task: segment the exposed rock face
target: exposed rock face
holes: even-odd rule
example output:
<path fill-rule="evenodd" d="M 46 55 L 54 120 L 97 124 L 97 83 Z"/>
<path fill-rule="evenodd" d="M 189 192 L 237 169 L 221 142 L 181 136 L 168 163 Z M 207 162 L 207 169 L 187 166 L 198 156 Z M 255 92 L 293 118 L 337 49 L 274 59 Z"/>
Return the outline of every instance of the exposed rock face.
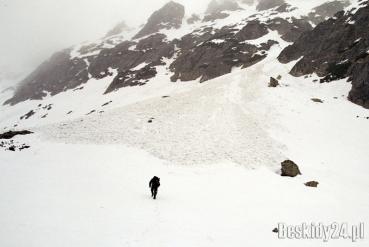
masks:
<path fill-rule="evenodd" d="M 257 10 L 261 11 L 273 8 L 278 7 L 285 4 L 285 1 L 283 0 L 259 0 L 259 2 L 256 8 L 257 8 Z"/>
<path fill-rule="evenodd" d="M 44 91 L 52 93 L 50 95 L 55 95 L 66 90 L 74 88 L 79 85 L 87 82 L 88 78 L 87 64 L 84 60 L 76 58 L 74 59 L 70 59 L 70 50 L 64 50 L 66 51 L 59 52 L 55 54 L 47 61 L 42 64 L 31 74 L 21 82 L 19 87 L 16 90 L 14 97 L 6 101 L 5 104 L 9 104 L 13 105 L 28 99 L 41 99 L 47 95 Z"/>
<path fill-rule="evenodd" d="M 309 19 L 315 24 L 319 24 L 319 23 L 324 21 L 329 18 L 334 16 L 337 12 L 341 11 L 351 3 L 347 0 L 335 0 L 337 1 L 328 2 L 321 5 L 315 8 L 314 8 L 313 12 L 308 15 Z"/>
<path fill-rule="evenodd" d="M 175 81 L 179 80 L 184 81 L 194 80 L 200 78 L 200 82 L 212 79 L 231 72 L 231 69 L 236 66 L 248 67 L 262 60 L 266 57 L 266 52 L 276 42 L 271 40 L 258 46 L 249 44 L 244 42 L 248 35 L 255 37 L 261 35 L 260 33 L 254 34 L 246 34 L 244 30 L 234 33 L 233 29 L 230 27 L 215 31 L 210 28 L 199 37 L 194 34 L 186 35 L 178 42 L 177 46 L 181 48 L 181 52 L 177 59 L 171 64 L 170 68 L 174 73 L 171 79 Z"/>
<path fill-rule="evenodd" d="M 297 40 L 300 36 L 304 32 L 312 30 L 313 28 L 310 24 L 307 19 L 301 19 L 291 18 L 291 20 L 289 21 L 278 17 L 268 21 L 267 24 L 268 28 L 272 30 L 276 30 L 280 34 L 282 39 L 288 42 L 293 42 Z"/>
<path fill-rule="evenodd" d="M 278 12 L 290 11 L 292 7 L 281 1 L 262 0 L 259 5 L 275 7 L 270 12 L 270 18 L 261 22 L 250 16 L 241 29 L 237 26 L 226 26 L 221 29 L 211 28 L 209 23 L 178 40 L 168 41 L 166 35 L 156 32 L 163 28 L 175 28 L 181 25 L 184 14 L 184 7 L 174 2 L 170 2 L 151 16 L 146 25 L 136 36 L 139 40 L 124 41 L 116 37 L 105 39 L 101 42 L 90 44 L 72 50 L 67 50 L 57 53 L 24 80 L 15 92 L 14 97 L 4 103 L 15 104 L 30 99 L 41 99 L 49 94 L 54 95 L 70 89 L 77 90 L 83 89 L 83 85 L 91 78 L 100 79 L 110 76 L 115 75 L 105 93 L 111 92 L 123 87 L 144 85 L 157 74 L 156 66 L 163 65 L 165 58 L 175 58 L 169 69 L 175 74 L 170 79 L 185 81 L 198 79 L 202 82 L 231 72 L 234 66 L 246 68 L 264 59 L 271 46 L 278 42 L 270 40 L 259 44 L 247 41 L 257 39 L 267 34 L 271 30 L 276 30 L 285 41 L 292 42 L 299 40 L 280 55 L 280 60 L 285 62 L 290 61 L 305 55 L 305 49 L 316 49 L 314 45 L 321 45 L 321 40 L 310 42 L 311 37 L 322 36 L 326 35 L 325 31 L 335 34 L 335 28 L 323 24 L 319 33 L 309 34 L 304 32 L 313 30 L 307 17 L 302 19 L 290 18 L 286 20 L 278 17 L 273 18 Z M 362 47 L 358 56 L 350 57 L 348 62 L 327 66 L 325 71 L 323 59 L 320 63 L 321 67 L 313 66 L 295 66 L 293 74 L 298 75 L 317 70 L 321 71 L 326 80 L 344 77 L 349 71 L 356 83 L 350 95 L 353 100 L 359 102 L 369 94 L 363 87 L 367 81 L 365 71 L 368 71 L 367 52 L 362 49 L 367 39 L 363 39 L 359 41 L 355 41 L 353 47 Z M 208 10 L 210 14 L 204 18 L 214 19 L 227 17 L 229 14 L 222 12 L 240 9 L 237 0 L 227 0 L 225 1 L 213 1 Z M 319 52 L 306 54 L 312 57 L 319 57 L 321 53 L 331 56 L 332 62 L 340 56 L 333 55 L 336 49 L 327 49 L 323 47 Z M 127 26 L 122 22 L 107 35 L 115 35 Z M 352 36 L 348 30 L 347 36 L 353 37 L 366 32 L 358 29 Z M 198 21 L 199 17 L 194 15 L 186 21 L 190 23 Z M 29 112 L 22 117 L 26 119 L 33 116 L 34 112 Z M 332 37 L 326 45 L 328 47 L 335 41 Z M 303 59 L 301 63 L 308 63 L 312 61 Z M 250 3 L 254 1 L 245 0 L 244 3 Z M 352 60 L 356 60 L 354 68 Z M 330 75 L 327 71 L 334 71 Z M 331 20 L 334 24 L 337 20 Z"/>
<path fill-rule="evenodd" d="M 250 21 L 246 26 L 241 29 L 236 36 L 237 39 L 240 40 L 251 40 L 259 38 L 267 34 L 268 33 L 268 29 L 266 25 L 261 23 L 257 21 Z"/>
<path fill-rule="evenodd" d="M 301 173 L 298 166 L 292 161 L 291 160 L 287 160 L 281 163 L 282 166 L 281 171 L 281 176 L 296 177 L 297 175 L 301 175 Z"/>
<path fill-rule="evenodd" d="M 184 17 L 185 13 L 185 9 L 183 5 L 171 1 L 159 10 L 153 13 L 144 27 L 135 35 L 134 39 L 140 38 L 150 34 L 152 34 L 164 28 L 169 29 L 174 28 L 178 28 L 182 25 L 182 21 Z"/>
<path fill-rule="evenodd" d="M 237 2 L 234 0 L 212 0 L 209 4 L 207 9 L 205 13 L 206 14 L 203 20 L 204 22 L 217 20 L 218 19 L 223 19 L 229 16 L 229 14 L 222 12 L 225 11 L 234 11 L 240 9 L 241 9 Z"/>
<path fill-rule="evenodd" d="M 320 82 L 327 82 L 348 77 L 352 82 L 352 89 L 349 95 L 349 100 L 364 107 L 369 108 L 369 17 L 369 7 L 365 6 L 357 11 L 355 14 L 345 14 L 342 12 L 337 13 L 335 17 L 321 23 L 313 30 L 309 32 L 303 33 L 297 41 L 282 51 L 278 58 L 280 62 L 287 63 L 302 57 L 293 68 L 290 73 L 295 76 L 302 76 L 307 74 L 316 73 L 323 78 Z"/>
<path fill-rule="evenodd" d="M 162 34 L 155 34 L 146 38 L 142 39 L 137 43 L 133 42 L 124 42 L 111 49 L 105 49 L 101 51 L 97 58 L 92 61 L 89 70 L 90 74 L 96 78 L 103 78 L 111 74 L 110 69 L 117 69 L 118 74 L 108 88 L 105 93 L 108 93 L 123 87 L 132 86 L 144 85 L 147 79 L 153 78 L 156 74 L 156 70 L 154 67 L 162 64 L 162 59 L 172 57 L 174 53 L 174 43 L 166 41 L 166 36 Z M 140 65 L 145 65 L 141 68 L 135 68 Z"/>

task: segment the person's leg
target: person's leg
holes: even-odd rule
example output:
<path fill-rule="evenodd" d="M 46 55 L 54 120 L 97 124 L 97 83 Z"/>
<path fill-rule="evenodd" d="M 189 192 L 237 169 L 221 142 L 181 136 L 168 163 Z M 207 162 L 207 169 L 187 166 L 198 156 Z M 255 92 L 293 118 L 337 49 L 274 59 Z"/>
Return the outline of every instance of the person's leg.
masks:
<path fill-rule="evenodd" d="M 154 189 L 154 194 L 153 198 L 156 199 L 157 193 L 157 188 Z"/>
<path fill-rule="evenodd" d="M 154 189 L 155 188 L 151 187 L 151 196 L 154 197 Z"/>

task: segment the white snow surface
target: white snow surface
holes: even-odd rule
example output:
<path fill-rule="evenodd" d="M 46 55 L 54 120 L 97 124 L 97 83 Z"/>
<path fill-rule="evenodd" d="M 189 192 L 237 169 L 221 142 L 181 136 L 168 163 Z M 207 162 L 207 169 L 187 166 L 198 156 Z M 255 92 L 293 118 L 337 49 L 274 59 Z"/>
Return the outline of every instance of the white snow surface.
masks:
<path fill-rule="evenodd" d="M 125 88 L 106 95 L 102 95 L 116 73 L 101 80 L 91 79 L 79 90 L 71 90 L 40 101 L 28 101 L 12 106 L 0 106 L 0 124 L 1 132 L 11 129 L 31 129 L 35 134 L 13 138 L 16 142 L 29 144 L 32 148 L 17 152 L 10 152 L 0 148 L 0 247 L 121 246 L 125 247 L 166 246 L 308 246 L 369 246 L 367 227 L 364 240 L 353 243 L 349 240 L 281 240 L 272 230 L 279 224 L 330 223 L 369 224 L 369 179 L 369 156 L 367 150 L 369 135 L 369 111 L 348 101 L 347 97 L 351 86 L 346 80 L 320 84 L 316 75 L 297 78 L 287 74 L 296 62 L 284 65 L 277 62 L 276 57 L 288 43 L 281 41 L 276 31 L 252 42 L 258 44 L 267 39 L 277 40 L 281 44 L 273 46 L 266 59 L 247 69 L 234 68 L 232 73 L 204 83 L 192 82 L 170 83 L 169 61 L 165 61 L 167 65 L 157 67 L 158 75 L 145 86 Z M 284 159 L 291 159 L 299 165 L 302 175 L 293 178 L 279 176 L 280 164 Z M 158 200 L 154 201 L 150 197 L 148 182 L 153 175 L 161 177 Z M 280 87 L 268 89 L 269 78 L 281 75 Z M 238 20 L 243 15 L 241 11 L 232 17 L 213 24 L 220 25 Z M 306 7 L 300 13 L 318 5 L 321 1 L 298 1 Z M 318 188 L 305 187 L 304 183 L 313 180 L 320 182 Z M 33 109 L 36 114 L 24 121 L 18 118 Z M 11 91 L 0 93 L 1 102 L 8 98 Z M 51 110 L 42 109 L 39 105 L 53 105 Z M 184 30 L 178 30 L 169 37 L 177 37 Z M 311 98 L 320 98 L 324 103 L 313 102 Z M 75 48 L 73 56 L 80 56 Z"/>
<path fill-rule="evenodd" d="M 326 84 L 313 83 L 316 76 L 305 78 L 294 78 L 287 73 L 293 64 L 283 65 L 273 62 L 280 49 L 275 45 L 270 56 L 260 64 L 244 70 L 235 69 L 233 73 L 203 84 L 187 85 L 185 90 L 171 91 L 168 99 L 152 95 L 141 98 L 144 88 L 130 90 L 136 99 L 128 99 L 100 114 L 95 114 L 48 125 L 34 125 L 31 129 L 37 133 L 30 136 L 16 137 L 17 141 L 31 144 L 31 149 L 16 153 L 0 150 L 0 192 L 2 196 L 0 203 L 0 242 L 1 246 L 138 246 L 314 246 L 352 246 L 349 240 L 332 240 L 325 244 L 322 240 L 280 240 L 272 230 L 280 221 L 287 224 L 347 222 L 351 224 L 369 223 L 368 171 L 369 157 L 366 150 L 366 144 L 369 137 L 368 122 L 368 111 L 347 101 L 350 84 L 343 80 Z M 300 167 L 302 175 L 295 178 L 281 177 L 278 173 L 279 163 L 287 158 L 294 160 Z M 155 175 L 161 177 L 162 184 L 156 202 L 149 197 L 148 180 Z M 280 88 L 267 88 L 269 77 L 282 75 Z M 318 189 L 306 187 L 303 183 L 313 180 L 319 181 Z M 354 246 L 368 246 L 368 239 L 357 241 Z M 310 98 L 321 98 L 325 103 L 314 103 Z M 159 88 L 145 89 L 149 95 Z M 151 124 L 147 122 L 151 117 L 155 118 Z"/>

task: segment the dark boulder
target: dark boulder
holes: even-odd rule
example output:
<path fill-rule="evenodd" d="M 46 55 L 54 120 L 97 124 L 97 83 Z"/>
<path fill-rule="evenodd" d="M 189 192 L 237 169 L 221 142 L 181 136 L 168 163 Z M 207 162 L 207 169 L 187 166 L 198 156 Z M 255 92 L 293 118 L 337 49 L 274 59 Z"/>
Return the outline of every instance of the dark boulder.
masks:
<path fill-rule="evenodd" d="M 273 77 L 270 78 L 270 83 L 269 81 L 268 87 L 275 87 L 279 86 L 279 81 Z"/>
<path fill-rule="evenodd" d="M 316 188 L 319 184 L 319 182 L 315 181 L 308 181 L 310 182 L 306 182 L 305 185 L 305 186 L 310 187 L 315 187 Z"/>
<path fill-rule="evenodd" d="M 320 103 L 324 103 L 321 99 L 317 98 L 313 98 L 311 99 L 313 102 Z"/>
<path fill-rule="evenodd" d="M 294 162 L 290 160 L 286 160 L 281 163 L 281 176 L 296 177 L 297 175 L 301 175 L 301 173 L 298 166 Z"/>

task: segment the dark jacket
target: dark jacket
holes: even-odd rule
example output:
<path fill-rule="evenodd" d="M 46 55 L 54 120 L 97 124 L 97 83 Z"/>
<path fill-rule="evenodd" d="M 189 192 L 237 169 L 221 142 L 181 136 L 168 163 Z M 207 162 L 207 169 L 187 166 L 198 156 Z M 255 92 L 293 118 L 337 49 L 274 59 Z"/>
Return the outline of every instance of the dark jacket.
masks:
<path fill-rule="evenodd" d="M 158 188 L 160 185 L 160 178 L 159 178 L 155 176 L 150 180 L 149 184 L 150 188 Z"/>

